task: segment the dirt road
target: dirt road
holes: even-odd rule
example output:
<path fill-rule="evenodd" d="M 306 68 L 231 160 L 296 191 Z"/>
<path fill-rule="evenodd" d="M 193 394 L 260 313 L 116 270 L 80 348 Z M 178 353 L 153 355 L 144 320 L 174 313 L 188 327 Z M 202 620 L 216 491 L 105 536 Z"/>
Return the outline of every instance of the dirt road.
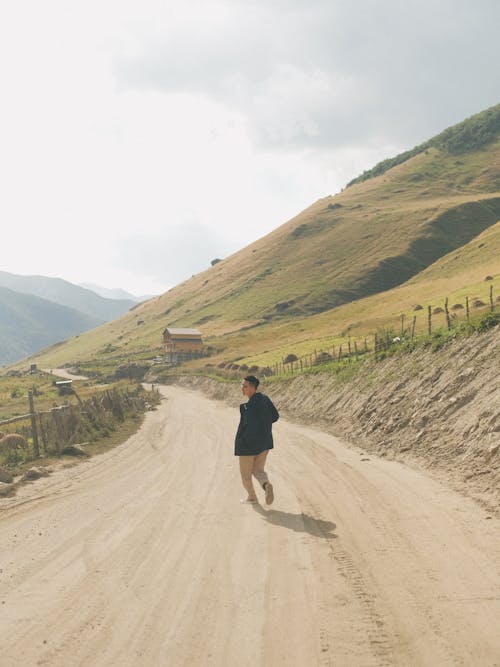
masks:
<path fill-rule="evenodd" d="M 0 502 L 0 642 L 2 667 L 39 665 L 62 666 L 260 666 L 471 665 L 500 666 L 500 525 L 474 504 L 414 470 L 346 448 L 331 435 L 281 421 L 275 427 L 277 446 L 269 458 L 269 469 L 277 494 L 273 507 L 240 505 L 241 490 L 231 444 L 237 417 L 234 410 L 186 389 L 168 387 L 160 410 L 149 414 L 140 432 L 118 448 L 21 489 L 16 497 Z"/>
<path fill-rule="evenodd" d="M 42 369 L 46 372 L 65 379 L 78 380 L 88 380 L 88 377 L 81 375 L 77 375 L 72 373 L 66 369 L 62 368 L 55 368 L 51 369 Z"/>

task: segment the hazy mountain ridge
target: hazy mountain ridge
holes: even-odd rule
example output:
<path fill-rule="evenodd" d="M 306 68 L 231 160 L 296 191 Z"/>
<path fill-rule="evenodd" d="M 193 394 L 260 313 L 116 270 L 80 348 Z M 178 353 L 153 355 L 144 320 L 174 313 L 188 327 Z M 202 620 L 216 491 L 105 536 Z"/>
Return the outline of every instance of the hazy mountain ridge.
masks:
<path fill-rule="evenodd" d="M 135 303 L 139 303 L 154 297 L 156 295 L 136 295 L 120 288 L 107 288 L 91 283 L 79 283 L 80 287 L 90 290 L 102 297 L 108 299 L 133 301 Z"/>
<path fill-rule="evenodd" d="M 6 272 L 0 270 L 0 286 L 25 294 L 30 294 L 79 311 L 89 317 L 103 321 L 109 321 L 126 313 L 136 302 L 132 300 L 106 299 L 92 291 L 81 287 L 63 279 L 34 275 L 18 275 Z"/>
<path fill-rule="evenodd" d="M 269 234 L 156 298 L 137 306 L 131 313 L 57 350 L 57 359 L 79 360 L 112 345 L 114 356 L 140 354 L 159 347 L 164 326 L 195 326 L 202 329 L 205 339 L 220 350 L 222 359 L 239 359 L 266 354 L 266 364 L 273 353 L 296 339 L 304 350 L 316 338 L 339 335 L 343 330 L 375 331 L 375 327 L 426 299 L 430 293 L 444 297 L 468 284 L 474 289 L 484 278 L 481 266 L 469 267 L 462 286 L 460 270 L 452 281 L 441 287 L 448 292 L 432 292 L 431 285 L 416 278 L 453 251 L 460 265 L 465 257 L 457 251 L 494 226 L 500 218 L 500 131 L 478 148 L 457 154 L 432 146 L 393 166 L 382 174 L 357 182 L 339 194 L 321 199 Z M 459 133 L 473 132 L 477 123 L 464 120 Z M 500 267 L 494 259 L 488 262 L 488 271 L 494 276 L 500 273 Z M 497 234 L 490 242 L 496 243 Z"/>
<path fill-rule="evenodd" d="M 4 287 L 0 287 L 0 364 L 10 363 L 29 355 L 46 346 L 57 341 L 62 341 L 67 338 L 96 327 L 104 322 L 96 318 L 92 318 L 78 311 L 42 298 L 27 294 L 19 293 Z"/>

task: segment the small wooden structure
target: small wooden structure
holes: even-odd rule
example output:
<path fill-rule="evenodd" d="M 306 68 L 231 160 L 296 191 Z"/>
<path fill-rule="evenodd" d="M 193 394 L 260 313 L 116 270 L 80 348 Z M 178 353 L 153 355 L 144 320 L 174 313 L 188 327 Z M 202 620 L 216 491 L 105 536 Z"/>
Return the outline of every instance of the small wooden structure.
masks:
<path fill-rule="evenodd" d="M 165 348 L 166 362 L 175 363 L 185 359 L 200 356 L 203 351 L 203 346 L 202 335 L 200 331 L 196 329 L 186 328 L 177 328 L 167 327 L 163 333 L 163 341 Z"/>

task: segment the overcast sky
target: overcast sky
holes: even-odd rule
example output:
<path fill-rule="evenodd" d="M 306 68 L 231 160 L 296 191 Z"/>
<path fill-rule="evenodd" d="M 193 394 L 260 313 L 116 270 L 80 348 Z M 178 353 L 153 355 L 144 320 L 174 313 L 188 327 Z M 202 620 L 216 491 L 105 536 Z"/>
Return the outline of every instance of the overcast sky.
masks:
<path fill-rule="evenodd" d="M 500 101 L 500 2 L 496 0 L 197 0 L 42 0 L 0 2 L 0 214 L 2 233 L 0 269 L 15 273 L 59 276 L 75 282 L 93 282 L 108 287 L 122 287 L 137 294 L 159 292 L 207 267 L 214 257 L 224 257 L 275 228 L 320 197 L 338 192 L 349 180 L 378 161 L 412 146 L 466 117 Z"/>

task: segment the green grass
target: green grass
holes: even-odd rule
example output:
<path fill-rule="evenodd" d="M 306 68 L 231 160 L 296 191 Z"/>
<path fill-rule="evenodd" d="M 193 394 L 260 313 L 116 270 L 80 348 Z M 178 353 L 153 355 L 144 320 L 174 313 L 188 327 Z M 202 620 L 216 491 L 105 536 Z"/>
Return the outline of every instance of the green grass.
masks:
<path fill-rule="evenodd" d="M 500 324 L 500 310 L 496 309 L 471 316 L 469 321 L 454 322 L 449 330 L 446 326 L 436 327 L 430 334 L 422 332 L 411 338 L 408 333 L 400 342 L 393 342 L 399 332 L 392 330 L 386 331 L 387 337 L 387 346 L 384 350 L 381 346 L 375 354 L 373 348 L 356 356 L 353 351 L 352 356 L 339 359 L 333 359 L 327 362 L 308 367 L 300 368 L 296 362 L 293 370 L 290 364 L 280 368 L 279 373 L 264 377 L 267 385 L 271 385 L 292 379 L 298 376 L 328 375 L 338 384 L 346 384 L 362 372 L 366 377 L 371 364 L 380 362 L 387 358 L 397 356 L 405 356 L 414 352 L 419 349 L 429 349 L 435 352 L 454 341 L 479 333 L 484 333 Z M 206 369 L 192 369 L 186 374 L 202 375 L 220 382 L 237 382 L 245 372 L 241 370 L 211 369 L 208 373 Z M 179 369 L 172 369 L 165 377 L 179 374 Z"/>
<path fill-rule="evenodd" d="M 34 375 L 24 375 L 15 376 L 8 374 L 0 375 L 0 421 L 29 413 L 28 391 L 33 391 L 35 407 L 36 410 L 47 410 L 56 405 L 67 404 L 78 405 L 78 400 L 74 394 L 60 395 L 58 388 L 53 384 L 60 378 L 48 373 L 40 372 Z M 91 381 L 78 380 L 73 382 L 73 386 L 81 400 L 85 400 L 94 394 L 102 392 L 103 388 Z M 105 386 L 107 390 L 116 389 L 122 391 L 134 390 L 137 384 L 126 380 L 121 380 Z M 0 431 L 8 431 L 8 426 L 0 427 Z"/>
<path fill-rule="evenodd" d="M 147 392 L 138 384 L 125 381 L 116 382 L 103 388 L 81 380 L 76 390 L 79 398 L 84 402 L 90 398 L 98 400 L 110 391 L 113 397 L 113 410 L 96 411 L 85 406 L 83 412 L 79 408 L 79 402 L 74 394 L 61 396 L 53 384 L 54 377 L 48 374 L 29 377 L 0 376 L 0 420 L 29 413 L 27 391 L 31 389 L 34 393 L 34 406 L 37 413 L 42 413 L 37 419 L 40 455 L 36 455 L 32 433 L 30 416 L 14 423 L 0 425 L 0 430 L 4 433 L 20 433 L 26 440 L 29 446 L 21 452 L 0 451 L 0 465 L 9 467 L 16 474 L 20 474 L 34 462 L 47 465 L 61 458 L 69 458 L 59 453 L 59 447 L 76 442 L 86 442 L 86 450 L 90 455 L 102 452 L 120 443 L 137 431 L 143 421 L 145 412 L 145 401 L 154 405 L 160 401 L 157 393 Z M 59 426 L 55 432 L 52 416 L 44 413 L 55 405 L 73 405 L 76 410 L 62 415 L 60 421 L 66 419 L 66 426 L 61 426 L 64 436 L 61 444 Z M 43 438 L 39 420 L 43 421 Z M 48 442 L 45 450 L 45 438 Z"/>
<path fill-rule="evenodd" d="M 447 296 L 451 304 L 464 301 L 465 296 L 488 298 L 485 275 L 492 275 L 496 297 L 500 292 L 500 182 L 500 140 L 490 136 L 487 142 L 468 145 L 468 150 L 457 155 L 441 140 L 379 175 L 359 182 L 333 197 L 325 197 L 265 237 L 111 323 L 47 349 L 33 358 L 43 367 L 77 363 L 83 372 L 100 377 L 111 375 L 119 364 L 140 363 L 162 351 L 162 330 L 167 326 L 200 326 L 206 343 L 216 349 L 210 363 L 238 360 L 249 365 L 270 366 L 291 352 L 300 356 L 344 344 L 349 336 L 361 342 L 380 328 L 398 328 L 402 313 L 411 322 L 415 304 L 441 306 Z M 426 312 L 418 311 L 417 331 L 426 330 Z M 189 370 L 202 369 L 208 360 L 195 360 L 184 367 Z M 475 127 L 476 120 L 457 129 L 456 138 L 464 136 L 464 128 Z M 436 315 L 436 326 L 443 324 Z"/>
<path fill-rule="evenodd" d="M 392 158 L 386 159 L 350 182 L 347 187 L 381 175 L 393 168 L 426 151 L 433 147 L 437 148 L 448 154 L 457 155 L 479 150 L 496 140 L 500 131 L 500 104 L 475 115 L 454 126 L 449 128 L 430 140 Z"/>
<path fill-rule="evenodd" d="M 28 394 L 28 390 L 34 390 L 35 401 L 44 408 L 50 407 L 53 402 L 57 402 L 61 400 L 57 389 L 53 384 L 55 377 L 44 373 L 29 376 L 25 375 L 15 376 L 0 375 L 0 420 L 29 413 Z M 0 426 L 0 431 L 7 429 L 5 427 Z"/>

